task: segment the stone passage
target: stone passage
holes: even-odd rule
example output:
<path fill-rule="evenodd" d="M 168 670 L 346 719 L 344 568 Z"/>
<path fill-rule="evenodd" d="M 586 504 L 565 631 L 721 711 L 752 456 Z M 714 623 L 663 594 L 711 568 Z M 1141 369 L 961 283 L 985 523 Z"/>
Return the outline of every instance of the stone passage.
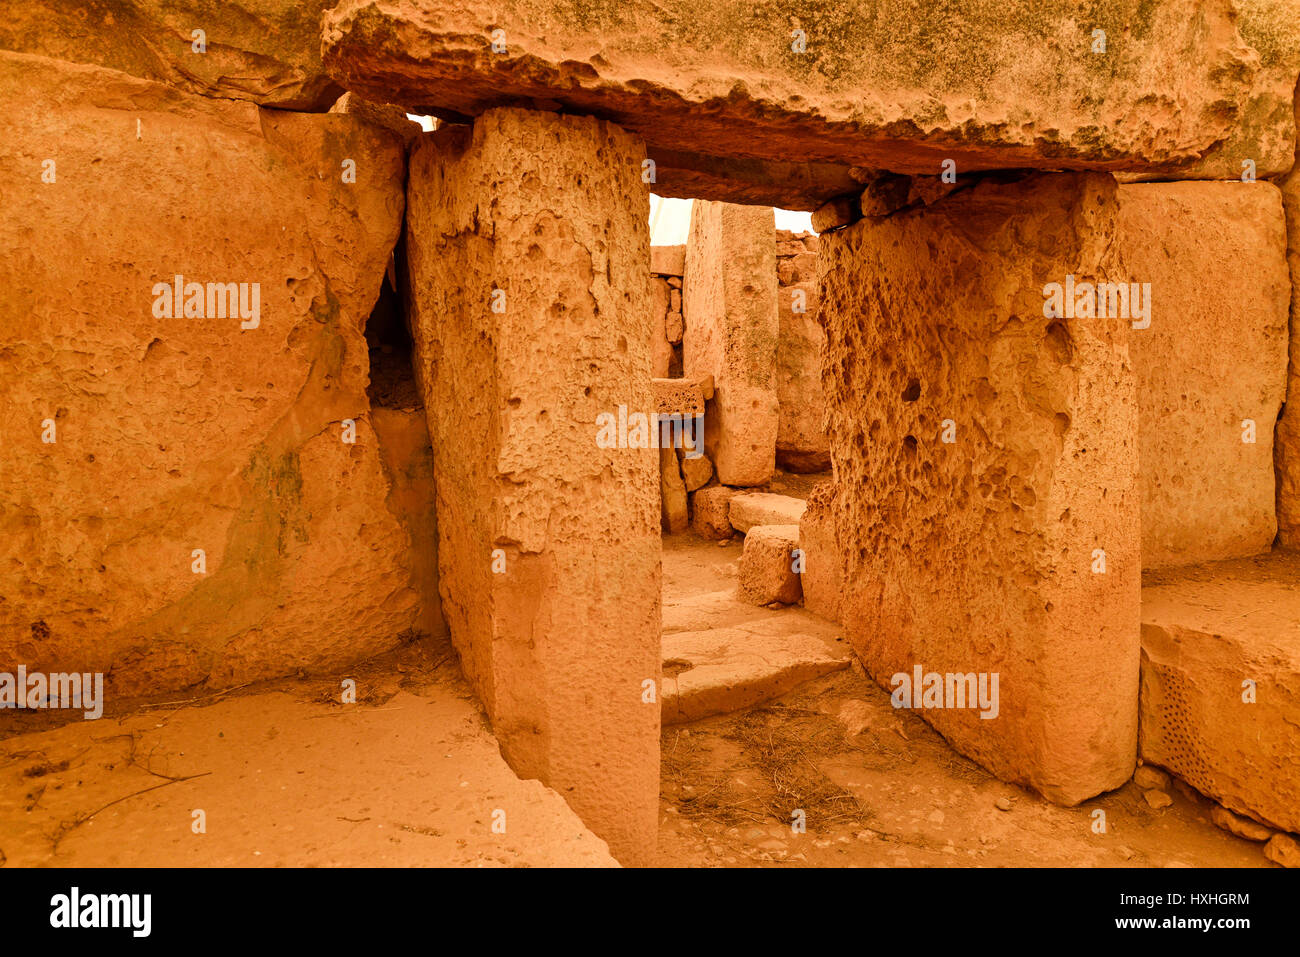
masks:
<path fill-rule="evenodd" d="M 1122 244 L 1131 282 L 1149 289 L 1149 317 L 1137 320 L 1129 342 L 1139 385 L 1142 566 L 1152 568 L 1250 555 L 1269 549 L 1276 531 L 1273 433 L 1285 386 L 1290 283 L 1285 260 L 1285 228 L 1279 189 L 1270 183 L 1182 183 L 1123 185 L 1119 189 Z"/>
<path fill-rule="evenodd" d="M 600 120 L 512 109 L 489 110 L 470 127 L 445 128 L 421 141 L 411 156 L 408 228 L 414 343 L 435 453 L 440 581 L 448 624 L 468 676 L 483 700 L 508 761 L 522 777 L 536 777 L 558 790 L 625 864 L 644 863 L 655 843 L 660 707 L 643 683 L 658 685 L 660 612 L 659 456 L 653 448 L 600 448 L 596 425 L 601 414 L 653 413 L 647 187 L 640 181 L 644 147 L 638 138 Z"/>
<path fill-rule="evenodd" d="M 773 472 L 779 417 L 775 370 L 778 328 L 774 214 L 771 209 L 698 201 L 693 204 L 683 284 L 683 313 L 685 321 L 683 363 L 686 377 L 713 376 L 715 393 L 706 416 L 706 449 L 721 484 L 750 487 L 768 482 Z"/>
<path fill-rule="evenodd" d="M 956 747 L 1006 779 L 1027 784 L 1054 800 L 1071 805 L 1126 781 L 1135 760 L 1140 568 L 1136 448 L 1137 409 L 1127 321 L 1045 317 L 1045 284 L 1116 278 L 1117 190 L 1109 176 L 1049 173 L 1002 185 L 988 182 L 923 208 L 861 222 L 821 237 L 822 311 L 830 347 L 825 376 L 837 492 L 832 503 L 846 582 L 840 614 L 856 651 L 876 681 L 892 689 L 895 673 L 999 674 L 996 718 L 972 708 L 925 707 L 918 711 Z"/>

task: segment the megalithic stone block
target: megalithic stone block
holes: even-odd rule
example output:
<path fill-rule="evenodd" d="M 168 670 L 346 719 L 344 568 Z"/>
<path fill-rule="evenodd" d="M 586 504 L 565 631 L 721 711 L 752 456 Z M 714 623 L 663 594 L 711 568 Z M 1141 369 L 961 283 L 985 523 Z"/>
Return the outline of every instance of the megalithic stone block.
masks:
<path fill-rule="evenodd" d="M 1300 546 L 1300 140 L 1297 140 L 1296 165 L 1279 183 L 1282 192 L 1287 235 L 1287 258 L 1292 285 L 1290 321 L 1289 356 L 1287 373 L 1286 406 L 1278 422 L 1276 434 L 1275 465 L 1277 480 L 1277 515 L 1280 544 L 1290 547 Z M 1300 121 L 1300 98 L 1295 108 Z"/>
<path fill-rule="evenodd" d="M 776 370 L 778 321 L 774 215 L 772 209 L 697 201 L 693 204 L 683 284 L 685 328 L 683 343 L 683 365 L 687 377 L 713 375 L 715 392 L 705 424 L 706 448 L 721 483 L 736 486 L 755 486 L 770 481 L 775 465 L 775 451 L 779 421 Z"/>
<path fill-rule="evenodd" d="M 598 442 L 600 418 L 652 415 L 648 191 L 640 176 L 645 147 L 639 138 L 600 120 L 505 108 L 486 112 L 470 127 L 448 127 L 421 139 L 412 153 L 407 230 L 413 305 L 413 338 L 433 443 L 439 538 L 440 587 L 453 640 L 513 769 L 557 789 L 623 863 L 646 863 L 655 845 L 658 781 L 660 588 L 659 461 L 656 449 Z"/>
<path fill-rule="evenodd" d="M 1279 189 L 1268 182 L 1181 182 L 1120 186 L 1122 248 L 1131 273 L 1130 289 L 1149 289 L 1149 317 L 1139 319 L 1129 341 L 1139 383 L 1142 564 L 1147 569 L 1252 555 L 1269 550 L 1276 533 L 1273 436 L 1285 390 L 1290 282 L 1285 259 L 1285 227 Z"/>
<path fill-rule="evenodd" d="M 1006 184 L 986 183 L 923 208 L 866 220 L 821 238 L 822 313 L 828 337 L 828 416 L 837 487 L 833 506 L 845 581 L 840 618 L 869 674 L 893 692 L 912 690 L 894 676 L 923 674 L 910 704 L 955 747 L 1006 780 L 1029 785 L 1056 802 L 1073 804 L 1123 783 L 1133 771 L 1136 744 L 1140 574 L 1137 457 L 1137 399 L 1125 320 L 1076 317 L 1048 302 L 1050 285 L 1120 277 L 1125 269 L 1115 256 L 1118 206 L 1113 178 L 1097 174 L 1045 174 Z M 987 690 L 999 676 L 993 709 L 964 708 L 945 676 L 985 675 Z M 931 673 L 945 683 L 937 699 L 923 695 Z"/>
<path fill-rule="evenodd" d="M 684 194 L 808 209 L 851 190 L 835 171 L 858 167 L 933 175 L 947 158 L 963 170 L 1019 168 L 1129 170 L 1197 163 L 1226 142 L 1243 144 L 1199 175 L 1239 175 L 1242 155 L 1254 157 L 1261 176 L 1286 171 L 1294 128 L 1287 110 L 1292 90 L 1278 80 L 1291 62 L 1292 5 L 1198 0 L 1116 0 L 1094 14 L 1082 15 L 1077 0 L 1020 0 L 964 7 L 960 16 L 917 17 L 912 5 L 894 0 L 846 0 L 798 8 L 736 0 L 638 0 L 600 5 L 510 0 L 343 0 L 322 18 L 322 54 L 327 68 L 350 90 L 423 113 L 466 117 L 503 104 L 547 100 L 571 112 L 605 116 L 642 136 L 662 162 L 667 195 L 683 195 L 672 182 L 693 187 Z M 781 202 L 768 198 L 784 183 Z"/>
<path fill-rule="evenodd" d="M 386 446 L 394 433 L 370 415 L 366 326 L 402 224 L 405 155 L 396 136 L 352 116 L 264 110 L 249 102 L 198 96 L 114 70 L 0 51 L 0 119 L 7 133 L 0 159 L 4 214 L 0 223 L 0 562 L 0 673 L 22 664 L 48 671 L 105 672 L 109 697 L 154 694 L 200 685 L 213 689 L 299 672 L 337 670 L 396 646 L 411 631 L 437 622 L 436 599 L 415 586 L 431 580 L 410 557 L 413 529 L 400 517 L 406 479 L 388 471 L 395 465 L 419 468 L 419 449 Z M 355 181 L 344 181 L 345 160 L 354 161 Z M 184 304 L 176 308 L 177 275 Z"/>

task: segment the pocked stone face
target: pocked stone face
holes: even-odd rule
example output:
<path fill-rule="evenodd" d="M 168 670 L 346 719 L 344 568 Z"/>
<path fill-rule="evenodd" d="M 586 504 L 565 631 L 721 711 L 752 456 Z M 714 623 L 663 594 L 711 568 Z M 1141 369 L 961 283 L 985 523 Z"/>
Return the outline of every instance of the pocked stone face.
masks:
<path fill-rule="evenodd" d="M 1076 279 L 1119 278 L 1124 268 L 1115 255 L 1118 213 L 1115 183 L 1100 174 L 1046 174 L 1007 184 L 987 183 L 920 209 L 872 219 L 821 237 L 822 318 L 829 339 L 825 381 L 836 486 L 832 504 L 839 560 L 828 565 L 845 582 L 839 617 L 870 675 L 892 692 L 904 687 L 894 677 L 938 674 L 945 687 L 938 704 L 902 698 L 957 748 L 1005 779 L 1026 783 L 1057 802 L 1075 803 L 1127 781 L 1135 758 L 1140 574 L 1136 391 L 1126 321 L 1046 315 L 1045 285 Z M 945 685 L 947 675 L 999 676 L 996 716 L 953 704 Z"/>
<path fill-rule="evenodd" d="M 636 0 L 598 5 L 536 0 L 497 3 L 438 0 L 343 0 L 323 20 L 323 60 L 350 90 L 444 116 L 474 116 L 495 105 L 525 104 L 609 117 L 645 138 L 652 158 L 663 150 L 666 176 L 654 184 L 658 193 L 771 203 L 772 192 L 745 193 L 742 184 L 774 180 L 764 168 L 743 169 L 743 160 L 785 163 L 789 201 L 774 204 L 803 207 L 852 189 L 843 171 L 853 166 L 932 174 L 949 158 L 962 170 L 1020 167 L 1135 170 L 1191 163 L 1232 137 L 1248 144 L 1259 170 L 1281 172 L 1289 166 L 1290 119 L 1276 72 L 1261 77 L 1259 53 L 1242 39 L 1231 0 L 1109 0 L 1086 14 L 1071 0 L 969 3 L 942 16 L 917 16 L 913 4 L 899 0 L 806 0 L 777 7 L 734 0 L 702 5 L 692 0 Z M 674 190 L 671 170 L 682 171 L 685 193 Z M 726 158 L 712 166 L 690 157 Z"/>
<path fill-rule="evenodd" d="M 287 110 L 325 112 L 344 90 L 324 72 L 320 62 L 319 31 L 320 16 L 331 0 L 24 0 L 7 5 L 0 26 L 0 49 L 101 66 L 166 83 L 180 90 L 216 97 L 242 99 Z"/>
<path fill-rule="evenodd" d="M 6 209 L 0 228 L 0 427 L 6 437 L 0 506 L 0 671 L 21 664 L 53 670 L 105 671 L 116 694 L 157 692 L 208 681 L 213 686 L 350 662 L 385 649 L 420 622 L 420 598 L 411 586 L 410 536 L 386 503 L 393 487 L 369 413 L 365 326 L 401 223 L 404 160 L 398 138 L 350 117 L 263 110 L 251 103 L 194 96 L 110 70 L 0 51 L 0 113 L 9 147 L 0 158 Z M 345 419 L 354 422 L 356 441 L 345 441 Z M 355 163 L 355 182 L 345 181 L 345 160 Z"/>

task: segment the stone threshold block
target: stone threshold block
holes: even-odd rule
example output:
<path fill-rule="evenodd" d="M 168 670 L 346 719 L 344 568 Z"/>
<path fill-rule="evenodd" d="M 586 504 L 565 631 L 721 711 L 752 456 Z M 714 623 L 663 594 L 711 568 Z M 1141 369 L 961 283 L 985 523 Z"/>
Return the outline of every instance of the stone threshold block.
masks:
<path fill-rule="evenodd" d="M 469 127 L 446 127 L 420 139 L 411 155 L 407 236 L 416 363 L 432 437 L 439 535 L 439 581 L 452 638 L 512 768 L 557 790 L 625 865 L 649 862 L 657 832 L 661 567 L 659 459 L 656 449 L 598 442 L 598 420 L 624 410 L 652 414 L 648 191 L 641 179 L 644 144 L 613 124 L 589 118 L 505 108 L 486 112 Z"/>
<path fill-rule="evenodd" d="M 953 746 L 1005 780 L 1030 786 L 1055 802 L 1072 805 L 1127 781 L 1136 757 L 1140 571 L 1137 456 L 1137 400 L 1127 321 L 1056 317 L 1045 289 L 1067 280 L 1128 279 L 1117 253 L 1119 203 L 1113 178 L 1098 174 L 1041 174 L 1007 183 L 986 182 L 923 207 L 868 219 L 821 238 L 822 317 L 828 337 L 827 404 L 836 487 L 832 505 L 844 580 L 840 619 L 870 676 L 935 727 Z M 998 677 L 996 709 L 972 708 L 955 693 L 981 677 L 989 690 Z M 903 683 L 919 669 L 931 691 L 937 674 L 944 693 L 912 696 Z"/>
<path fill-rule="evenodd" d="M 790 496 L 764 492 L 742 492 L 729 499 L 729 519 L 734 530 L 747 534 L 754 526 L 773 525 L 798 525 L 807 505 L 804 500 Z"/>
<path fill-rule="evenodd" d="M 821 637 L 805 634 L 783 634 L 756 624 L 672 634 L 663 637 L 664 695 L 662 705 L 662 721 L 667 726 L 738 711 L 777 697 L 805 682 L 848 666 L 848 652 Z"/>
<path fill-rule="evenodd" d="M 1286 386 L 1288 320 L 1291 286 L 1285 258 L 1286 236 L 1280 190 L 1270 182 L 1163 182 L 1119 187 L 1122 248 L 1132 278 L 1146 303 L 1129 340 L 1138 383 L 1143 567 L 1147 569 L 1252 555 L 1268 550 L 1277 532 L 1273 437 Z"/>
<path fill-rule="evenodd" d="M 1300 833 L 1300 591 L 1300 553 L 1279 549 L 1266 555 L 1147 573 L 1142 592 L 1140 751 L 1143 760 L 1164 767 L 1228 809 L 1277 828 Z"/>

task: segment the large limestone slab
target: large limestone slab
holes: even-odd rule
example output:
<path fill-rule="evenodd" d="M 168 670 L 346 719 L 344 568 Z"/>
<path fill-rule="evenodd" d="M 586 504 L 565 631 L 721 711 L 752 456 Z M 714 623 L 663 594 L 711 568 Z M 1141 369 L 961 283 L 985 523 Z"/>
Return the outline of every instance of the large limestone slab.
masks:
<path fill-rule="evenodd" d="M 599 416 L 652 411 L 648 193 L 638 174 L 645 147 L 638 138 L 605 121 L 514 109 L 489 110 L 470 127 L 448 127 L 421 139 L 411 155 L 407 232 L 417 364 L 433 443 L 438 516 L 440 585 L 453 640 L 513 769 L 555 787 L 625 863 L 645 862 L 654 846 L 658 787 L 658 708 L 645 698 L 644 682 L 658 683 L 660 612 L 659 458 L 654 448 L 601 447 Z"/>
<path fill-rule="evenodd" d="M 101 722 L 74 721 L 52 731 L 11 737 L 0 743 L 0 790 L 15 797 L 0 804 L 0 828 L 9 867 L 616 867 L 605 843 L 584 827 L 562 796 L 535 780 L 522 780 L 508 767 L 467 688 L 449 675 L 429 681 L 415 662 L 401 676 L 404 689 L 418 682 L 416 691 L 383 692 L 384 704 L 339 705 L 337 683 L 242 695 L 198 707 L 113 715 L 111 734 Z M 150 765 L 174 775 L 197 775 L 182 786 L 159 788 L 142 799 L 119 799 L 166 782 L 145 770 L 145 754 Z M 211 826 L 201 839 L 175 822 L 192 820 L 195 807 L 203 809 Z M 93 816 L 93 824 L 69 830 L 68 822 Z M 43 769 L 38 784 L 25 772 Z M 64 834 L 53 853 L 51 835 Z M 39 792 L 37 802 L 16 798 Z"/>
<path fill-rule="evenodd" d="M 687 377 L 713 376 L 715 394 L 705 422 L 706 448 L 721 483 L 740 487 L 767 483 L 775 467 L 775 444 L 780 420 L 776 387 L 776 359 L 778 324 L 774 215 L 771 209 L 696 201 L 692 207 L 683 289 L 683 311 L 686 327 L 683 342 L 683 366 Z"/>
<path fill-rule="evenodd" d="M 8 5 L 0 21 L 0 49 L 101 66 L 165 83 L 188 92 L 215 97 L 241 99 L 286 110 L 326 112 L 344 91 L 321 67 L 319 36 L 321 14 L 332 0 L 23 0 Z"/>
<path fill-rule="evenodd" d="M 109 672 L 110 694 L 152 693 L 201 683 L 217 688 L 267 676 L 345 665 L 390 647 L 426 619 L 412 578 L 411 537 L 389 497 L 397 487 L 384 466 L 405 456 L 385 453 L 370 417 L 364 328 L 402 222 L 404 159 L 397 137 L 350 117 L 263 110 L 250 103 L 197 97 L 115 71 L 0 51 L 0 112 L 8 145 L 0 159 L 5 214 L 0 225 L 0 430 L 6 435 L 0 509 L 0 667 Z M 178 315 L 171 307 L 176 276 L 205 286 Z M 244 284 L 248 320 L 225 311 L 224 283 Z M 356 163 L 356 183 L 341 181 L 345 158 Z"/>
<path fill-rule="evenodd" d="M 778 465 L 788 471 L 803 472 L 823 471 L 829 467 L 829 447 L 823 423 L 825 404 L 821 381 L 825 334 L 816 318 L 819 300 L 816 272 L 817 237 L 809 234 L 796 236 L 786 231 L 778 231 L 777 265 L 779 286 L 778 305 L 777 389 L 779 412 L 776 459 Z"/>
<path fill-rule="evenodd" d="M 993 720 L 968 707 L 919 710 L 954 746 L 1005 779 L 1030 785 L 1054 801 L 1071 804 L 1122 784 L 1132 773 L 1136 747 L 1139 575 L 1136 387 L 1128 356 L 1129 324 L 1116 320 L 1046 318 L 1042 288 L 1067 277 L 1119 277 L 1116 188 L 1109 176 L 1055 173 L 1004 184 L 985 183 L 921 209 L 866 220 L 821 238 L 822 313 L 828 337 L 828 416 L 837 487 L 833 507 L 845 582 L 840 619 L 871 676 L 889 688 L 896 673 L 999 674 L 1000 709 Z"/>
<path fill-rule="evenodd" d="M 799 520 L 800 547 L 803 554 L 803 569 L 800 576 L 805 609 L 831 621 L 839 621 L 841 598 L 844 590 L 843 559 L 840 551 L 835 523 L 834 500 L 837 494 L 834 482 L 826 482 L 814 488 L 807 499 L 806 507 Z"/>
<path fill-rule="evenodd" d="M 961 14 L 920 18 L 904 0 L 861 0 L 794 10 L 733 0 L 704 5 L 688 0 L 636 0 L 598 8 L 572 3 L 473 0 L 344 0 L 324 18 L 323 49 L 326 64 L 350 90 L 442 116 L 474 116 L 495 105 L 525 103 L 605 116 L 642 135 L 653 154 L 670 150 L 665 169 L 697 170 L 696 187 L 710 180 L 707 164 L 681 159 L 679 154 L 786 162 L 934 173 L 948 157 L 963 170 L 1018 167 L 1127 169 L 1194 161 L 1244 128 L 1270 134 L 1242 137 L 1261 148 L 1260 169 L 1287 157 L 1274 155 L 1290 124 L 1273 95 L 1262 112 L 1256 100 L 1261 54 L 1243 41 L 1229 0 L 1120 0 L 1085 17 L 1071 0 L 1030 0 L 962 8 Z M 790 183 L 789 195 L 811 209 L 808 185 L 826 179 L 825 200 L 845 192 L 842 181 L 811 168 Z M 756 177 L 722 162 L 711 175 L 718 180 L 769 185 L 780 179 L 760 170 Z M 1093 31 L 1106 33 L 1103 52 Z"/>
<path fill-rule="evenodd" d="M 1290 407 L 1289 415 L 1285 409 L 1277 425 L 1275 459 L 1277 478 L 1277 515 L 1280 544 L 1290 547 L 1300 546 L 1300 141 L 1297 141 L 1296 166 L 1279 184 L 1282 190 L 1287 232 L 1287 253 L 1292 289 L 1286 399 Z M 1296 103 L 1297 114 L 1300 118 L 1300 99 Z"/>
<path fill-rule="evenodd" d="M 1285 227 L 1279 190 L 1268 182 L 1187 182 L 1121 186 L 1119 192 L 1123 250 L 1133 282 L 1151 283 L 1150 328 L 1134 329 L 1129 341 L 1138 383 L 1142 501 L 1142 563 L 1151 568 L 1256 554 L 1269 548 L 1276 533 L 1273 434 L 1285 387 L 1290 283 L 1285 260 Z"/>
<path fill-rule="evenodd" d="M 736 531 L 747 533 L 753 526 L 770 525 L 798 525 L 806 507 L 805 501 L 796 497 L 766 492 L 743 492 L 734 496 L 729 503 L 729 521 Z"/>
<path fill-rule="evenodd" d="M 1142 663 L 1140 744 L 1143 760 L 1165 767 L 1227 808 L 1276 827 L 1300 833 L 1300 600 L 1294 583 L 1300 579 L 1300 554 L 1279 550 L 1266 556 L 1193 566 L 1149 575 L 1142 593 Z"/>

